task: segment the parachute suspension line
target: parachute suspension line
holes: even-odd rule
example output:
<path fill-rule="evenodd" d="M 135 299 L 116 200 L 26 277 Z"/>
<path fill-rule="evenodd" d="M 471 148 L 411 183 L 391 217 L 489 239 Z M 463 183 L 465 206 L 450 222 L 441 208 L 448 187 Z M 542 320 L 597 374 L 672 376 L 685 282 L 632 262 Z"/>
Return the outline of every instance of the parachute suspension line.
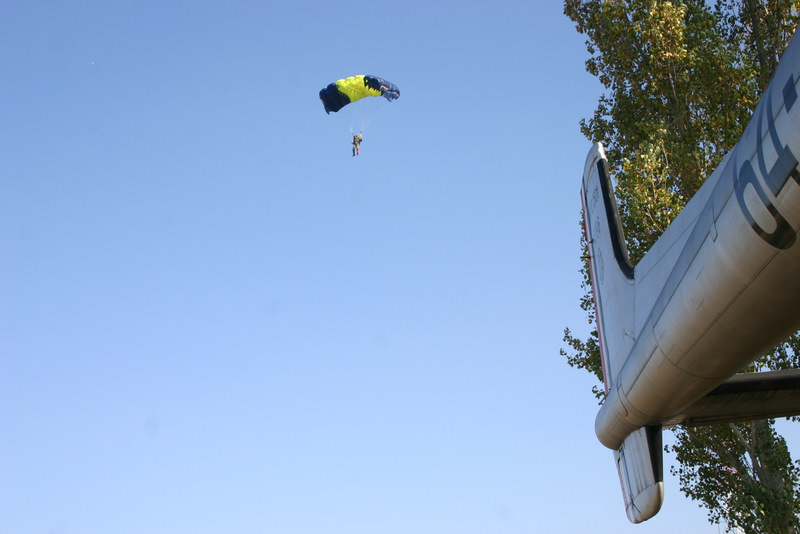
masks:
<path fill-rule="evenodd" d="M 343 108 L 337 114 L 342 121 L 347 124 L 351 135 L 355 135 L 360 133 L 364 133 L 378 114 L 389 104 L 389 101 L 383 98 L 375 98 L 371 99 L 364 99 Z"/>
<path fill-rule="evenodd" d="M 365 132 L 366 130 L 377 115 L 385 108 L 389 101 L 383 98 L 376 98 L 366 102 L 363 107 L 365 111 L 361 116 L 360 125 L 361 133 Z"/>

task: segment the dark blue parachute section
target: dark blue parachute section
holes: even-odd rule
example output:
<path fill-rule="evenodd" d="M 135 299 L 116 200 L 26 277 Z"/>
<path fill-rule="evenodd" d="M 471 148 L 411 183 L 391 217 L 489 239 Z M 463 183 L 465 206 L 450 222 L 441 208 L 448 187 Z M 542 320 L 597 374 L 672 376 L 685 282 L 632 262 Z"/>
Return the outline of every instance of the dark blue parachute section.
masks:
<path fill-rule="evenodd" d="M 319 96 L 324 106 L 326 113 L 336 112 L 345 106 L 350 103 L 350 98 L 342 92 L 340 92 L 335 83 L 331 83 L 325 88 L 320 91 Z"/>
<path fill-rule="evenodd" d="M 390 101 L 392 101 L 400 96 L 399 88 L 394 84 L 384 79 L 366 74 L 365 79 L 365 84 L 371 88 L 376 90 L 381 91 L 383 97 Z"/>

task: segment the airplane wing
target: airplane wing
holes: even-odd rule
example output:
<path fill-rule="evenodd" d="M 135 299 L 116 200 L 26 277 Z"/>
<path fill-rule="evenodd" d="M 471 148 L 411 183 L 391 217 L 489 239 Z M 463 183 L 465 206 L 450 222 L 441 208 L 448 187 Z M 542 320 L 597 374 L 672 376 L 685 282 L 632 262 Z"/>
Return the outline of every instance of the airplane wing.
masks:
<path fill-rule="evenodd" d="M 800 413 L 800 369 L 737 374 L 723 383 L 669 421 L 665 426 L 681 423 L 691 426 L 700 426 L 719 423 L 737 422 L 793 416 Z"/>

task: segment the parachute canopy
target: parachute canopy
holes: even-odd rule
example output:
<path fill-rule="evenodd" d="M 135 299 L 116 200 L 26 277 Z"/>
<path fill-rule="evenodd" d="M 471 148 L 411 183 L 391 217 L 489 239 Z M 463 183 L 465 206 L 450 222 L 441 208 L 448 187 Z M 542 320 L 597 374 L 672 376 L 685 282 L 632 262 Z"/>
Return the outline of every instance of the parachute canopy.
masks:
<path fill-rule="evenodd" d="M 381 78 L 369 75 L 358 75 L 342 79 L 329 85 L 320 91 L 319 95 L 325 109 L 326 113 L 336 112 L 345 106 L 362 98 L 367 97 L 382 96 L 391 102 L 400 96 L 399 87 Z"/>

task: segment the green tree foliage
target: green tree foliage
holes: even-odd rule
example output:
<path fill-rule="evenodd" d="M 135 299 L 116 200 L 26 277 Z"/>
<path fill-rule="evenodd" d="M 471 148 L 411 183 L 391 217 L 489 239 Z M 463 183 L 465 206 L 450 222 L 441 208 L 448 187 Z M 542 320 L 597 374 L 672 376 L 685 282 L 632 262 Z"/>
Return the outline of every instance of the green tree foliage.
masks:
<path fill-rule="evenodd" d="M 709 520 L 713 523 L 723 522 L 731 527 L 738 527 L 749 533 L 789 534 L 799 532 L 797 516 L 800 511 L 800 503 L 797 499 L 798 467 L 793 463 L 784 439 L 774 430 L 774 421 L 761 420 L 744 423 L 681 429 L 676 435 L 676 442 L 673 447 L 678 465 L 671 468 L 672 473 L 680 478 L 683 492 L 709 509 Z"/>
<path fill-rule="evenodd" d="M 798 22 L 799 0 L 564 0 L 564 12 L 587 38 L 587 71 L 598 77 L 605 90 L 592 117 L 581 121 L 581 130 L 590 141 L 603 141 L 616 185 L 615 191 L 632 262 L 637 263 L 739 139 Z M 711 523 L 726 522 L 730 528 L 739 526 L 749 532 L 800 532 L 800 487 L 797 470 L 771 420 L 737 425 L 722 425 L 697 429 L 677 428 L 674 448 L 679 466 L 672 471 L 680 478 L 682 491 L 708 509 Z M 597 331 L 592 331 L 586 340 L 576 337 L 566 328 L 562 353 L 570 365 L 590 371 L 602 381 Z M 800 367 L 800 348 L 797 334 L 753 364 L 759 370 Z M 584 258 L 583 285 L 585 293 L 580 303 L 594 329 L 595 321 L 588 262 Z M 595 396 L 603 395 L 601 386 L 594 387 Z"/>

